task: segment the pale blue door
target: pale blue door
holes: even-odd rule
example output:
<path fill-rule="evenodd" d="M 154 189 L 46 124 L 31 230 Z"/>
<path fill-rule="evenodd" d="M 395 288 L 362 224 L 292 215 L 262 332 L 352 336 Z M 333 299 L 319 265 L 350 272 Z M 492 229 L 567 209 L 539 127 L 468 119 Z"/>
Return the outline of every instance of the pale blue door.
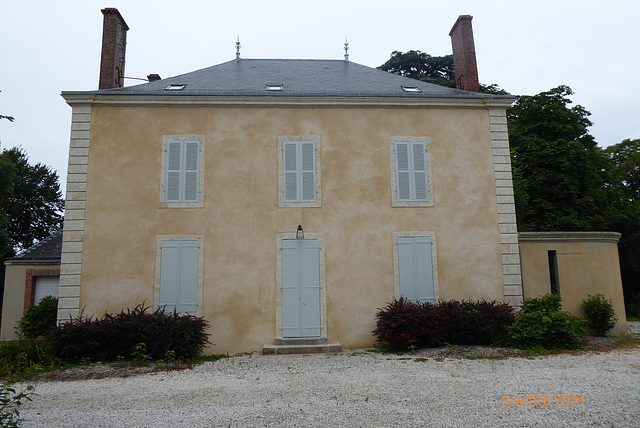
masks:
<path fill-rule="evenodd" d="M 319 262 L 319 241 L 315 239 L 282 240 L 282 278 L 283 314 L 282 337 L 321 337 Z"/>

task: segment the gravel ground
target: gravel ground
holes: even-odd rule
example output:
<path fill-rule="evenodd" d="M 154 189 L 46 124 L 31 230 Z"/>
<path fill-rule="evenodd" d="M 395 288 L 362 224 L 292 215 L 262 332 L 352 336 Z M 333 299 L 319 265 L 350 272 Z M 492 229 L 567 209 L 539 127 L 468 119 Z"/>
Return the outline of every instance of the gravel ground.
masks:
<path fill-rule="evenodd" d="M 351 427 L 478 426 L 572 426 L 638 427 L 640 422 L 640 346 L 608 352 L 593 352 L 557 355 L 537 358 L 471 359 L 430 354 L 400 355 L 376 353 L 362 350 L 330 355 L 267 356 L 255 355 L 238 356 L 197 366 L 192 370 L 157 372 L 127 377 L 65 381 L 35 381 L 37 397 L 22 408 L 23 427 L 237 427 L 283 426 L 290 427 L 341 426 Z"/>

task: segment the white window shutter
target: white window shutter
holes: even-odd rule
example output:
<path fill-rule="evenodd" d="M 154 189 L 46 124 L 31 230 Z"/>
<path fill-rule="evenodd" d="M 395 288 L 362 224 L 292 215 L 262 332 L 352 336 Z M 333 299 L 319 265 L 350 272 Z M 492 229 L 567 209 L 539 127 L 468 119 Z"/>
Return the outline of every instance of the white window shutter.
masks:
<path fill-rule="evenodd" d="M 316 198 L 315 159 L 315 142 L 301 142 L 300 146 L 301 150 L 301 168 L 302 182 L 302 194 L 300 200 L 306 202 L 314 202 Z"/>
<path fill-rule="evenodd" d="M 176 202 L 180 201 L 181 164 L 182 145 L 180 141 L 169 141 L 167 145 L 167 152 L 166 156 L 167 172 L 165 195 L 165 200 L 168 202 Z"/>
<path fill-rule="evenodd" d="M 199 252 L 199 241 L 177 241 L 169 240 L 161 242 L 161 263 L 160 282 L 159 305 L 164 307 L 166 311 L 189 312 L 197 312 L 197 306 Z"/>
<path fill-rule="evenodd" d="M 161 263 L 160 282 L 159 305 L 169 312 L 176 310 L 178 301 L 180 269 L 180 250 L 178 241 L 163 241 L 161 245 Z"/>
<path fill-rule="evenodd" d="M 420 302 L 435 302 L 434 290 L 431 237 L 422 237 L 400 237 L 397 242 L 398 246 L 398 263 L 400 292 L 401 296 L 413 301 Z"/>
<path fill-rule="evenodd" d="M 424 143 L 413 143 L 413 173 L 415 193 L 414 196 L 414 200 L 419 201 L 428 201 L 427 171 L 426 158 L 426 148 Z"/>
<path fill-rule="evenodd" d="M 198 202 L 199 195 L 198 194 L 198 187 L 200 142 L 196 140 L 197 141 L 185 141 L 184 144 L 185 159 L 184 166 L 184 202 Z"/>
<path fill-rule="evenodd" d="M 406 201 L 411 200 L 411 176 L 410 171 L 409 148 L 409 143 L 396 143 L 395 147 L 396 167 L 396 183 L 397 201 Z"/>
<path fill-rule="evenodd" d="M 297 146 L 295 142 L 283 142 L 283 159 L 284 171 L 283 175 L 284 183 L 284 190 L 283 190 L 285 202 L 298 202 L 298 165 Z"/>

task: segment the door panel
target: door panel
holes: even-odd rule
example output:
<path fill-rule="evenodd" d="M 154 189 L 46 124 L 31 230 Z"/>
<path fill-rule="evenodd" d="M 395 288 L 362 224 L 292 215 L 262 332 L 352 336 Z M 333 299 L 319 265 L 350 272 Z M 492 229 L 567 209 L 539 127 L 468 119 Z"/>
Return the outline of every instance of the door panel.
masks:
<path fill-rule="evenodd" d="M 282 240 L 283 262 L 283 282 L 282 286 L 283 304 L 283 316 L 282 337 L 319 337 L 321 333 L 320 300 L 319 265 L 319 241 L 314 239 Z"/>

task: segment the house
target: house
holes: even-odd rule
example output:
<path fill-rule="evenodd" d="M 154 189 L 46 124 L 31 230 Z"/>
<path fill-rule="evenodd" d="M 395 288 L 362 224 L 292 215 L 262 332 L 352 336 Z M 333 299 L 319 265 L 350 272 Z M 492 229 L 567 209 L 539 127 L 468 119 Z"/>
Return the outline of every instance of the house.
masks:
<path fill-rule="evenodd" d="M 122 87 L 127 25 L 116 9 L 105 9 L 100 90 L 61 93 L 72 109 L 70 153 L 61 266 L 58 319 L 118 311 L 141 303 L 205 317 L 211 324 L 211 352 L 312 352 L 372 346 L 376 311 L 396 296 L 423 301 L 461 299 L 505 301 L 518 307 L 524 298 L 505 112 L 514 97 L 478 93 L 470 16 L 461 16 L 451 31 L 459 86 L 470 90 L 448 88 L 401 77 L 345 60 L 240 59 L 178 76 L 129 87 Z"/>
<path fill-rule="evenodd" d="M 5 275 L 4 296 L 2 306 L 2 322 L 0 330 L 0 340 L 5 341 L 18 339 L 15 329 L 18 322 L 32 304 L 36 304 L 44 297 L 48 295 L 58 297 L 62 240 L 62 231 L 58 231 L 47 238 L 41 241 L 14 257 L 5 261 Z"/>

